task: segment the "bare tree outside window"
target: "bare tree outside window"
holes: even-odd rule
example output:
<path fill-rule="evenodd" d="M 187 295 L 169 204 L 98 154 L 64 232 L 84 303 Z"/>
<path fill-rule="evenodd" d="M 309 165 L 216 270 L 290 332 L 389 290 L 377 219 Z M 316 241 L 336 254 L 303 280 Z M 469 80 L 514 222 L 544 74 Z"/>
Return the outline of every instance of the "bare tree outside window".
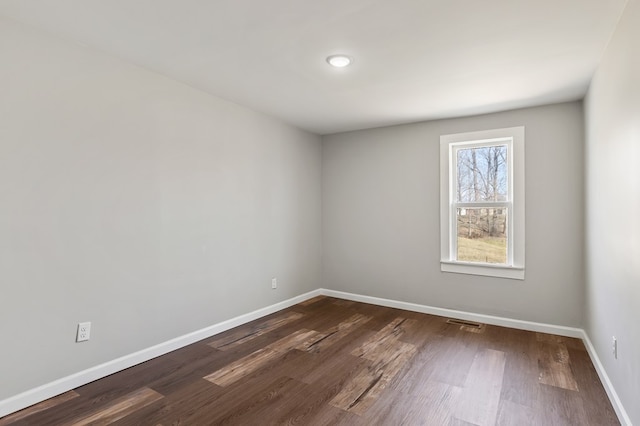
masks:
<path fill-rule="evenodd" d="M 524 126 L 440 135 L 440 200 L 441 272 L 469 274 L 523 280 L 525 273 L 525 246 L 524 242 L 525 224 L 525 169 L 524 156 L 525 130 Z"/>
<path fill-rule="evenodd" d="M 509 193 L 507 150 L 507 145 L 495 145 L 489 146 L 462 148 L 457 149 L 456 192 L 456 200 L 460 203 L 478 203 L 477 207 L 457 208 L 457 260 L 461 261 L 503 264 L 507 262 L 508 210 L 503 207 L 498 208 L 491 206 L 492 202 L 506 201 Z"/>

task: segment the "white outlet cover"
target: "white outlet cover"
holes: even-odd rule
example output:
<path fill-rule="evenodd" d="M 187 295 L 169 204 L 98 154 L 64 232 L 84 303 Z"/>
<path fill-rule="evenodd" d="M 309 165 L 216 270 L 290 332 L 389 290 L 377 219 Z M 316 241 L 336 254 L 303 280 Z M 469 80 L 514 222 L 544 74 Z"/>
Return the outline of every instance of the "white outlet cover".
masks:
<path fill-rule="evenodd" d="M 77 331 L 76 342 L 88 341 L 90 338 L 90 336 L 91 322 L 84 322 L 78 324 Z"/>

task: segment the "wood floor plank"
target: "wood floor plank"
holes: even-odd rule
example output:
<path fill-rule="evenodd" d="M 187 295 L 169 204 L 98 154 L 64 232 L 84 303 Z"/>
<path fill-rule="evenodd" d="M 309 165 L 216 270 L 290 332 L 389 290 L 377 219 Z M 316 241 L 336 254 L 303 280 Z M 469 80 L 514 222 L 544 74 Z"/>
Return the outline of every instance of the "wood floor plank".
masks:
<path fill-rule="evenodd" d="M 364 412 L 371 404 L 373 400 L 379 393 L 380 387 L 385 385 L 385 371 L 378 365 L 373 365 L 362 369 L 359 374 L 348 383 L 342 390 L 342 391 L 331 400 L 330 404 L 338 408 L 358 414 Z"/>
<path fill-rule="evenodd" d="M 312 344 L 325 335 L 314 330 L 301 329 L 294 333 L 266 346 L 266 348 L 282 353 L 294 349 L 306 350 Z"/>
<path fill-rule="evenodd" d="M 299 303 L 298 305 L 303 306 L 308 306 L 320 301 L 327 299 L 326 296 L 324 296 L 320 295 L 322 296 L 317 296 L 307 300 Z"/>
<path fill-rule="evenodd" d="M 537 399 L 533 405 L 536 420 L 536 424 L 569 426 L 576 425 L 615 425 L 619 423 L 611 420 L 603 423 L 596 423 L 594 419 L 589 418 L 585 409 L 584 402 L 578 392 L 573 391 L 558 387 L 542 384 L 540 386 L 541 390 Z"/>
<path fill-rule="evenodd" d="M 238 357 L 233 357 L 230 351 L 223 352 L 206 344 L 198 344 L 196 345 L 190 345 L 180 350 L 166 355 L 176 362 L 177 368 L 170 370 L 166 370 L 164 375 L 154 380 L 148 381 L 148 387 L 164 395 L 167 395 L 184 386 L 228 364 Z"/>
<path fill-rule="evenodd" d="M 345 321 L 330 329 L 326 333 L 321 333 L 311 330 L 299 330 L 292 334 L 284 337 L 275 342 L 268 345 L 266 347 L 238 360 L 219 370 L 206 376 L 205 379 L 222 386 L 232 383 L 270 362 L 281 353 L 294 349 L 313 351 L 318 351 L 322 348 L 325 348 L 346 335 L 354 328 L 367 321 L 369 318 L 359 314 L 355 314 Z"/>
<path fill-rule="evenodd" d="M 362 358 L 351 356 L 333 356 L 335 357 L 330 357 L 323 361 L 315 362 L 311 365 L 308 364 L 301 375 L 296 375 L 298 379 L 308 384 L 312 384 L 325 377 L 333 374 L 345 365 L 357 364 L 361 363 Z"/>
<path fill-rule="evenodd" d="M 357 312 L 352 312 L 350 309 L 342 309 L 330 303 L 323 303 L 324 308 L 305 314 L 306 315 L 303 326 L 299 326 L 297 323 L 292 326 L 286 326 L 281 329 L 274 332 L 274 336 L 282 338 L 302 328 L 316 331 L 320 333 L 327 333 L 341 322 L 346 321 Z M 363 325 L 363 326 L 368 324 L 368 322 Z"/>
<path fill-rule="evenodd" d="M 537 342 L 533 333 L 524 333 L 520 330 L 506 329 L 499 326 L 496 336 L 497 340 L 491 342 L 491 348 L 503 351 L 508 354 L 505 365 L 502 393 L 502 398 L 520 406 L 529 407 L 539 398 L 540 386 L 538 379 L 539 375 L 537 348 Z M 487 334 L 492 334 L 492 328 L 488 328 Z"/>
<path fill-rule="evenodd" d="M 116 374 L 108 376 L 100 380 L 89 383 L 76 389 L 76 390 L 82 397 L 90 399 L 91 405 L 106 404 L 115 399 L 144 387 L 149 383 L 162 378 L 170 372 L 180 368 L 180 361 L 177 362 L 168 356 L 161 356 L 121 371 Z"/>
<path fill-rule="evenodd" d="M 283 354 L 293 349 L 299 349 L 304 350 L 308 349 L 311 344 L 319 340 L 321 334 L 315 331 L 311 330 L 302 329 L 271 344 L 266 347 L 236 361 L 204 377 L 207 380 L 220 386 L 226 386 L 253 372 L 271 362 Z"/>
<path fill-rule="evenodd" d="M 219 405 L 214 412 L 210 412 L 207 418 L 208 424 L 271 424 L 275 421 L 276 413 L 280 413 L 280 409 L 293 402 L 289 400 L 294 393 L 302 393 L 307 385 L 284 375 L 291 360 L 296 360 L 308 354 L 298 351 L 291 351 L 286 354 L 276 363 L 268 368 L 260 370 L 250 377 L 247 382 L 239 382 L 225 389 L 229 390 L 230 395 L 225 395 L 217 401 Z M 248 389 L 245 383 L 252 384 Z M 272 414 L 266 413 L 268 408 Z"/>
<path fill-rule="evenodd" d="M 348 307 L 352 306 L 357 302 L 341 299 L 334 299 L 332 302 L 334 305 L 344 307 Z"/>
<path fill-rule="evenodd" d="M 293 386 L 283 391 L 283 396 L 282 401 L 274 411 L 273 406 L 268 405 L 258 408 L 265 411 L 262 417 L 272 419 L 269 424 L 286 425 L 298 425 L 311 424 L 310 419 L 324 409 L 332 394 L 326 390 L 322 390 L 314 389 L 312 386 L 304 385 L 300 382 L 296 381 L 297 386 Z"/>
<path fill-rule="evenodd" d="M 255 395 L 251 400 L 245 399 L 231 410 L 227 410 L 216 413 L 211 413 L 207 418 L 208 424 L 224 424 L 247 425 L 256 424 L 256 419 L 273 419 L 280 410 L 285 410 L 289 406 L 297 406 L 300 410 L 300 404 L 304 402 L 300 397 L 303 396 L 307 385 L 290 378 L 282 377 L 273 382 L 274 384 L 260 393 Z M 276 421 L 264 420 L 259 423 L 264 425 L 275 424 Z M 277 407 L 276 411 L 273 407 Z"/>
<path fill-rule="evenodd" d="M 332 313 L 340 311 L 339 307 L 333 304 L 333 298 L 322 296 L 314 299 L 312 303 L 304 304 L 297 304 L 285 310 L 293 310 L 297 312 L 305 314 L 305 328 L 316 329 L 315 327 L 309 325 L 308 320 L 312 320 L 319 316 L 323 316 L 327 313 L 332 312 Z"/>
<path fill-rule="evenodd" d="M 522 426 L 536 425 L 535 413 L 533 408 L 515 403 L 509 400 L 503 399 L 500 403 L 496 425 L 499 426 L 511 426 L 515 425 Z"/>
<path fill-rule="evenodd" d="M 398 342 L 394 353 L 387 349 L 381 353 L 367 353 L 371 356 L 376 355 L 375 361 L 370 365 L 362 369 L 360 373 L 350 381 L 336 397 L 331 401 L 331 405 L 358 414 L 364 413 L 375 401 L 378 396 L 385 388 L 389 382 L 406 364 L 413 356 L 416 351 L 414 346 L 406 343 Z"/>
<path fill-rule="evenodd" d="M 222 387 L 229 385 L 260 368 L 272 361 L 281 356 L 281 353 L 269 348 L 265 348 L 255 352 L 250 355 L 240 359 L 235 362 L 204 377 L 204 379 Z"/>
<path fill-rule="evenodd" d="M 164 398 L 134 412 L 114 423 L 114 426 L 150 426 L 180 424 L 199 424 L 192 422 L 194 418 L 202 418 L 207 412 L 215 410 L 225 396 L 239 398 L 240 390 L 223 388 L 201 378 L 176 390 Z"/>
<path fill-rule="evenodd" d="M 348 412 L 329 405 L 322 410 L 314 414 L 314 416 L 309 418 L 307 423 L 298 423 L 302 425 L 327 426 L 370 426 L 369 424 L 363 423 L 359 416 L 353 413 Z M 298 424 L 296 423 L 281 423 L 284 424 Z"/>
<path fill-rule="evenodd" d="M 29 407 L 7 416 L 0 418 L 0 426 L 6 426 L 10 424 L 29 417 L 35 414 L 49 409 L 63 403 L 71 400 L 80 396 L 76 391 L 69 391 Z"/>
<path fill-rule="evenodd" d="M 103 407 L 83 417 L 76 419 L 64 424 L 66 426 L 79 426 L 92 425 L 94 426 L 110 424 L 128 415 L 129 414 L 158 400 L 164 398 L 164 396 L 148 388 L 141 388 L 114 401 L 105 407 Z"/>
<path fill-rule="evenodd" d="M 250 327 L 242 327 L 225 334 L 221 337 L 215 339 L 208 344 L 216 349 L 225 350 L 244 343 L 255 338 L 299 319 L 303 317 L 303 314 L 296 312 L 284 312 L 274 317 Z"/>
<path fill-rule="evenodd" d="M 82 417 L 94 411 L 96 407 L 104 407 L 124 396 L 145 387 L 150 383 L 164 376 L 179 367 L 177 363 L 165 356 L 161 356 L 80 387 L 73 390 L 81 396 L 35 414 L 28 419 L 30 424 L 37 425 L 54 425 L 58 426 L 72 419 Z"/>
<path fill-rule="evenodd" d="M 580 349 L 568 348 L 570 356 L 572 371 L 579 372 L 579 374 L 574 374 L 579 391 L 579 395 L 583 403 L 583 407 L 586 412 L 586 416 L 592 421 L 597 424 L 607 424 L 608 419 L 615 418 L 615 413 L 611 405 L 606 396 L 606 393 L 588 353 L 584 350 Z"/>
<path fill-rule="evenodd" d="M 495 424 L 499 405 L 506 357 L 503 352 L 488 349 L 480 351 L 476 356 L 466 379 L 461 398 L 462 403 L 457 406 L 454 417 L 459 420 L 482 426 Z"/>
<path fill-rule="evenodd" d="M 434 356 L 432 362 L 439 367 L 434 369 L 430 379 L 458 387 L 463 387 L 468 373 L 479 347 L 476 341 L 465 341 L 459 338 L 453 337 L 443 337 L 443 338 L 429 342 L 428 345 L 434 352 Z"/>
<path fill-rule="evenodd" d="M 367 411 L 363 417 L 369 420 L 370 424 L 428 425 L 447 425 L 450 421 L 454 407 L 459 403 L 462 389 L 442 383 L 432 381 L 420 382 L 420 390 L 414 394 L 394 394 L 388 393 L 376 404 Z"/>
<path fill-rule="evenodd" d="M 538 341 L 538 348 L 539 383 L 559 387 L 567 390 L 578 391 L 578 386 L 570 366 L 570 358 L 568 350 L 564 343 L 544 342 Z"/>
<path fill-rule="evenodd" d="M 308 384 L 315 383 L 324 378 L 333 376 L 342 368 L 343 364 L 360 364 L 363 359 L 350 354 L 351 351 L 360 345 L 374 334 L 373 332 L 364 327 L 357 327 L 351 333 L 339 340 L 334 344 L 316 352 L 312 351 L 306 353 L 310 357 L 308 362 L 288 371 L 287 375 Z"/>
<path fill-rule="evenodd" d="M 375 305 L 360 303 L 348 308 L 351 311 L 359 313 L 372 318 L 365 326 L 371 330 L 378 332 L 399 316 L 405 317 L 407 313 L 400 310 L 387 308 Z"/>
<path fill-rule="evenodd" d="M 390 350 L 393 351 L 392 347 L 398 343 L 400 337 L 404 334 L 406 326 L 416 321 L 414 320 L 409 320 L 405 318 L 399 317 L 396 318 L 377 333 L 368 341 L 360 347 L 356 349 L 352 352 L 352 355 L 363 357 L 367 359 L 374 360 L 379 358 L 380 354 Z"/>
<path fill-rule="evenodd" d="M 425 383 L 432 381 L 431 377 L 439 368 L 439 364 L 435 361 L 439 355 L 440 342 L 445 338 L 441 336 L 433 336 L 430 340 L 426 342 L 413 358 L 408 368 L 404 370 L 392 386 L 394 390 L 403 395 L 415 396 L 421 394 Z"/>
<path fill-rule="evenodd" d="M 343 412 L 327 403 L 336 396 L 355 375 L 359 373 L 361 368 L 367 361 L 361 358 L 357 357 L 348 356 L 343 362 L 335 366 L 331 372 L 321 376 L 306 388 L 306 392 L 307 398 L 300 402 L 297 408 L 293 408 L 278 419 L 274 419 L 274 424 L 298 424 L 302 425 L 331 424 L 340 424 L 338 420 L 332 423 L 324 423 L 319 419 L 325 419 L 323 412 L 337 410 Z M 304 356 L 308 358 L 317 358 L 323 355 L 304 353 Z"/>
<path fill-rule="evenodd" d="M 425 317 L 423 314 L 413 313 L 405 316 L 412 321 L 404 325 L 404 333 L 399 338 L 401 341 L 413 344 L 418 348 L 420 348 L 428 341 L 442 335 L 444 330 L 447 326 L 446 319 L 442 317 L 430 316 Z"/>
<path fill-rule="evenodd" d="M 274 424 L 303 425 L 424 425 L 477 426 L 486 424 L 552 426 L 559 425 L 604 426 L 620 424 L 582 342 L 576 339 L 486 325 L 479 334 L 446 322 L 446 318 L 321 296 L 303 305 L 297 305 L 127 369 L 74 390 L 78 396 L 46 402 L 26 417 L 4 417 L 0 426 L 43 426 L 82 423 L 111 423 L 118 426 L 200 425 L 219 424 L 266 425 Z"/>
<path fill-rule="evenodd" d="M 537 332 L 539 333 L 535 333 L 537 341 L 541 342 L 554 343 L 559 343 L 563 344 L 568 348 L 576 350 L 581 350 L 586 352 L 586 348 L 583 343 L 580 339 L 563 336 L 556 335 Z"/>
<path fill-rule="evenodd" d="M 364 367 L 330 403 L 336 407 L 359 414 L 363 413 L 375 400 L 389 382 L 406 364 L 408 360 L 412 358 L 416 351 L 416 347 L 411 344 L 402 342 L 398 339 L 403 335 L 407 326 L 412 325 L 417 321 L 399 317 L 393 320 L 363 344 L 350 353 L 354 356 L 358 356 L 373 362 L 365 368 Z"/>
<path fill-rule="evenodd" d="M 346 320 L 341 322 L 337 325 L 319 334 L 317 339 L 309 344 L 304 350 L 311 352 L 318 352 L 332 345 L 352 332 L 356 328 L 370 320 L 370 317 L 359 314 L 354 314 Z"/>

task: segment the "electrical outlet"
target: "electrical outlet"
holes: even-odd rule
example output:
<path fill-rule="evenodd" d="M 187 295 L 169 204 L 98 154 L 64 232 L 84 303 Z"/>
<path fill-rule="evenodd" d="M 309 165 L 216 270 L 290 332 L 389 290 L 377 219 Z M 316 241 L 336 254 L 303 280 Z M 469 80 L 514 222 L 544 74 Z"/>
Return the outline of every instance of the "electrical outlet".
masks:
<path fill-rule="evenodd" d="M 272 278 L 271 283 L 271 287 L 272 289 L 276 289 L 277 287 L 277 280 L 276 278 Z"/>
<path fill-rule="evenodd" d="M 615 359 L 619 358 L 618 357 L 618 347 L 617 340 L 615 336 L 613 336 L 612 339 L 612 352 L 614 356 Z"/>
<path fill-rule="evenodd" d="M 84 322 L 78 324 L 77 331 L 76 342 L 88 341 L 90 338 L 90 336 L 91 322 Z"/>

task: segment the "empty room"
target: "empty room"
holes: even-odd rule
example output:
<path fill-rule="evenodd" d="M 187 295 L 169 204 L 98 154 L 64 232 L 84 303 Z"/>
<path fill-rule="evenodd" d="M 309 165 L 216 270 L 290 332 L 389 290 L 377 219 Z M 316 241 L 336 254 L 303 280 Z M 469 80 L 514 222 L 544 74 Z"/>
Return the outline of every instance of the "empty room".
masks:
<path fill-rule="evenodd" d="M 397 0 L 267 0 L 0 0 L 0 425 L 446 425 L 640 425 L 640 0 Z"/>

